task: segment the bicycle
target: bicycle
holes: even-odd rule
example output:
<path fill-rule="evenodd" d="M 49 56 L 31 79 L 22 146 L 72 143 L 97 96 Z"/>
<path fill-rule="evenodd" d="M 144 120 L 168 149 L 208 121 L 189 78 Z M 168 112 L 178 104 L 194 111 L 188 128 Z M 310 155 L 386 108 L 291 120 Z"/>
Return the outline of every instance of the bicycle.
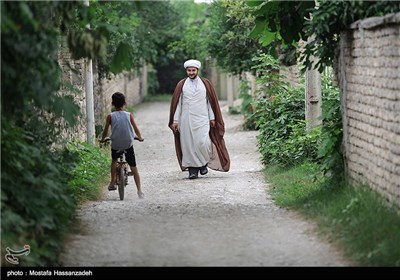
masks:
<path fill-rule="evenodd" d="M 117 150 L 117 153 L 120 154 L 116 162 L 116 184 L 118 187 L 118 189 L 120 200 L 124 200 L 124 193 L 126 185 L 128 185 L 128 178 L 131 174 L 131 173 L 128 169 L 128 164 L 125 158 L 125 156 L 126 150 Z M 110 137 L 107 137 L 100 143 L 106 143 L 112 140 Z"/>

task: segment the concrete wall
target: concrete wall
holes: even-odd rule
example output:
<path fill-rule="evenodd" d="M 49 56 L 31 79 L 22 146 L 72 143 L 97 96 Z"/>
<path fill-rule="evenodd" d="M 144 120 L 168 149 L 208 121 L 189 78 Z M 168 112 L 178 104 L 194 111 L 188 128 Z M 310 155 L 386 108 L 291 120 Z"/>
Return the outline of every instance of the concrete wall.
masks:
<path fill-rule="evenodd" d="M 400 208 L 400 13 L 379 17 L 371 18 L 356 22 L 351 25 L 351 30 L 341 33 L 339 65 L 339 80 L 340 84 L 343 115 L 343 124 L 346 170 L 352 183 L 367 184 L 385 197 L 386 200 Z"/>
<path fill-rule="evenodd" d="M 238 99 L 239 97 L 240 77 L 231 75 L 231 74 L 223 72 L 224 71 L 219 70 L 214 61 L 206 63 L 207 68 L 206 72 L 209 74 L 206 77 L 211 81 L 214 86 L 219 100 L 227 102 L 228 106 L 234 106 L 234 101 Z"/>
<path fill-rule="evenodd" d="M 299 78 L 300 74 L 299 72 L 298 65 L 292 65 L 294 66 L 282 67 L 280 69 L 280 73 L 291 86 L 295 88 L 300 87 L 299 82 Z"/>

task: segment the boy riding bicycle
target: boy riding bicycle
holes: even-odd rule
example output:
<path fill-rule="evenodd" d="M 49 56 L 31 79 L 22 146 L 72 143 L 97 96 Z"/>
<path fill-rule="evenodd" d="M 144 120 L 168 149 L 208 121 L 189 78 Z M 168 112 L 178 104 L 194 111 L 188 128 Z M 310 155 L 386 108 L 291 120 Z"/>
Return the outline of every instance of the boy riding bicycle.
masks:
<path fill-rule="evenodd" d="M 139 140 L 140 142 L 145 141 L 139 130 L 131 113 L 123 110 L 123 108 L 126 103 L 124 94 L 116 91 L 112 96 L 112 104 L 115 108 L 115 111 L 109 114 L 106 118 L 106 122 L 100 142 L 104 142 L 105 138 L 107 137 L 109 128 L 111 127 L 111 155 L 112 159 L 111 168 L 111 181 L 108 187 L 108 191 L 116 190 L 115 183 L 116 185 L 116 161 L 120 155 L 119 150 L 126 150 L 126 160 L 130 166 L 137 189 L 138 198 L 143 198 L 144 194 L 141 190 L 140 176 L 136 164 L 136 160 L 133 147 L 133 143 L 135 139 Z"/>

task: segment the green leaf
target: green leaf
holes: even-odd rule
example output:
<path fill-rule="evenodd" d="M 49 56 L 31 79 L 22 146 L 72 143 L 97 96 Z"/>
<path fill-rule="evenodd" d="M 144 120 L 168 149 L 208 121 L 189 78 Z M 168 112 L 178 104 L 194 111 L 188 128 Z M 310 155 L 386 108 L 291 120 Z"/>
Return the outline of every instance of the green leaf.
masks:
<path fill-rule="evenodd" d="M 266 2 L 264 1 L 257 1 L 250 0 L 246 1 L 248 6 L 253 7 L 255 7 L 260 5 Z"/>
<path fill-rule="evenodd" d="M 271 32 L 266 29 L 265 29 L 262 35 L 262 36 L 259 41 L 263 46 L 267 46 L 273 42 L 276 37 L 276 33 Z"/>
<path fill-rule="evenodd" d="M 120 73 L 124 70 L 127 70 L 133 68 L 133 61 L 131 53 L 131 47 L 127 44 L 122 42 L 118 46 L 110 66 L 112 73 L 116 74 Z"/>
<path fill-rule="evenodd" d="M 251 32 L 250 31 L 249 37 L 252 38 L 256 38 L 264 31 L 266 27 L 266 23 L 264 18 L 257 18 L 255 22 L 255 26 Z"/>

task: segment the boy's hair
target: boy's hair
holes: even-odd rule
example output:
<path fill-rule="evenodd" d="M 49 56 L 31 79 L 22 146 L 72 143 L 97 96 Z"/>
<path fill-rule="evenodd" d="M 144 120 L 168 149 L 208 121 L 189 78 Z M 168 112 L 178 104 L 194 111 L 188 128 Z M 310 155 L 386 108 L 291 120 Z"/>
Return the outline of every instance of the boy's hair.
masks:
<path fill-rule="evenodd" d="M 117 108 L 122 108 L 125 104 L 125 97 L 123 93 L 119 92 L 115 92 L 112 96 L 112 105 L 113 105 Z"/>

